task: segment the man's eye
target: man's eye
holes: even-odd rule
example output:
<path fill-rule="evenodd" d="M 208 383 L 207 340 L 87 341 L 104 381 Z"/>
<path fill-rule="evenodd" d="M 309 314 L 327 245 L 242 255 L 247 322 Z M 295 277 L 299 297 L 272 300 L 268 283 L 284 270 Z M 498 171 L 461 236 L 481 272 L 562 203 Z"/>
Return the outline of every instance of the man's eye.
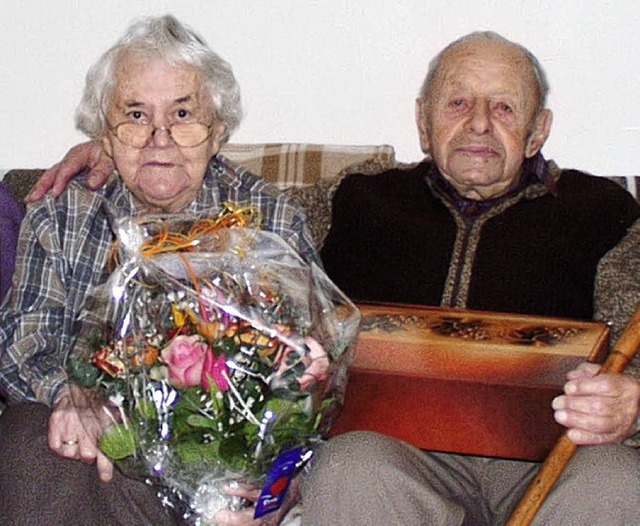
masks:
<path fill-rule="evenodd" d="M 513 111 L 512 107 L 508 104 L 504 103 L 499 103 L 498 106 L 498 108 L 501 112 L 506 113 L 512 113 Z"/>
<path fill-rule="evenodd" d="M 467 99 L 461 98 L 455 98 L 457 99 L 452 99 L 449 103 L 449 108 L 454 111 L 459 112 L 464 112 L 468 109 L 469 105 Z"/>
<path fill-rule="evenodd" d="M 179 119 L 185 119 L 189 117 L 190 116 L 190 112 L 188 110 L 184 109 L 178 109 L 176 112 L 176 117 Z"/>

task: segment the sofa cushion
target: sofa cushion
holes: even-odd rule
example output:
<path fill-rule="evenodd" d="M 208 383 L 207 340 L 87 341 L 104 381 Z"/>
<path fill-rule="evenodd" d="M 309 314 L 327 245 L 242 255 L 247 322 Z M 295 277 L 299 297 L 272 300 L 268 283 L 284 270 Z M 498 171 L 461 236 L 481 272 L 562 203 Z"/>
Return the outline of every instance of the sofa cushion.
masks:
<path fill-rule="evenodd" d="M 9 190 L 20 203 L 23 202 L 30 189 L 42 174 L 44 170 L 42 169 L 14 169 L 8 171 L 2 180 Z"/>
<path fill-rule="evenodd" d="M 295 143 L 275 144 L 225 144 L 220 153 L 234 163 L 246 167 L 252 172 L 260 175 L 281 189 L 292 187 L 308 187 L 324 181 L 332 181 L 345 169 L 353 165 L 373 161 L 385 167 L 394 162 L 394 150 L 392 146 L 386 145 L 363 146 L 357 145 L 326 145 Z"/>

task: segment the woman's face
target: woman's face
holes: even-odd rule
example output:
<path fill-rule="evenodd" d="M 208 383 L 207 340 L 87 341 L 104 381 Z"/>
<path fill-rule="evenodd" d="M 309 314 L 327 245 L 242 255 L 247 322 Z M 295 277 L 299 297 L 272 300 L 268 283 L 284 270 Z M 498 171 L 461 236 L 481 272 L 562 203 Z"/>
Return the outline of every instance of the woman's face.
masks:
<path fill-rule="evenodd" d="M 195 199 L 201 187 L 208 162 L 219 150 L 221 137 L 224 131 L 224 125 L 214 123 L 211 135 L 201 144 L 191 147 L 178 146 L 168 131 L 172 125 L 183 123 L 200 123 L 208 126 L 213 123 L 213 109 L 211 97 L 203 87 L 201 76 L 196 70 L 188 66 L 176 67 L 159 58 L 147 58 L 130 56 L 123 58 L 117 71 L 117 83 L 107 111 L 107 119 L 110 129 L 103 138 L 104 150 L 112 157 L 119 173 L 129 190 L 148 208 L 148 212 L 176 212 L 184 208 Z M 139 148 L 125 144 L 114 134 L 114 128 L 123 123 L 133 123 L 141 126 L 147 124 L 155 132 L 146 146 Z"/>

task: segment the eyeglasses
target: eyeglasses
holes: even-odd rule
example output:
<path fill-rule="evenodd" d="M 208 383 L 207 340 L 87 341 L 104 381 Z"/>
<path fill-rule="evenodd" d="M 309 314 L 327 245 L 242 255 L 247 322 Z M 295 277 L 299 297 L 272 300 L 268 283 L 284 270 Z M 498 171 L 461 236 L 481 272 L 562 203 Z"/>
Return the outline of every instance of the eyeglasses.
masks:
<path fill-rule="evenodd" d="M 177 145 L 183 147 L 195 147 L 205 142 L 210 136 L 212 132 L 213 124 L 207 125 L 200 123 L 178 123 L 165 127 L 156 127 L 151 124 L 138 124 L 125 122 L 114 126 L 108 125 L 109 129 L 119 141 L 126 145 L 140 150 L 150 144 L 157 131 L 166 131 L 168 134 Z"/>

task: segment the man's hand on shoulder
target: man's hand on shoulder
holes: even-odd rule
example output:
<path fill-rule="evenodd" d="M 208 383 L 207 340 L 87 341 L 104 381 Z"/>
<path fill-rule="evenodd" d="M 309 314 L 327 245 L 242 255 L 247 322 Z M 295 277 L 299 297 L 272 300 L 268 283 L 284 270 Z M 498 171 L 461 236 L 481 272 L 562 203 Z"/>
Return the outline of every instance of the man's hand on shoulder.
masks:
<path fill-rule="evenodd" d="M 45 171 L 33 187 L 25 200 L 27 204 L 39 201 L 48 193 L 57 198 L 67 187 L 71 179 L 87 168 L 90 170 L 87 181 L 88 189 L 96 190 L 103 186 L 114 169 L 113 161 L 104 151 L 99 141 L 91 141 L 74 146 L 61 161 Z"/>

